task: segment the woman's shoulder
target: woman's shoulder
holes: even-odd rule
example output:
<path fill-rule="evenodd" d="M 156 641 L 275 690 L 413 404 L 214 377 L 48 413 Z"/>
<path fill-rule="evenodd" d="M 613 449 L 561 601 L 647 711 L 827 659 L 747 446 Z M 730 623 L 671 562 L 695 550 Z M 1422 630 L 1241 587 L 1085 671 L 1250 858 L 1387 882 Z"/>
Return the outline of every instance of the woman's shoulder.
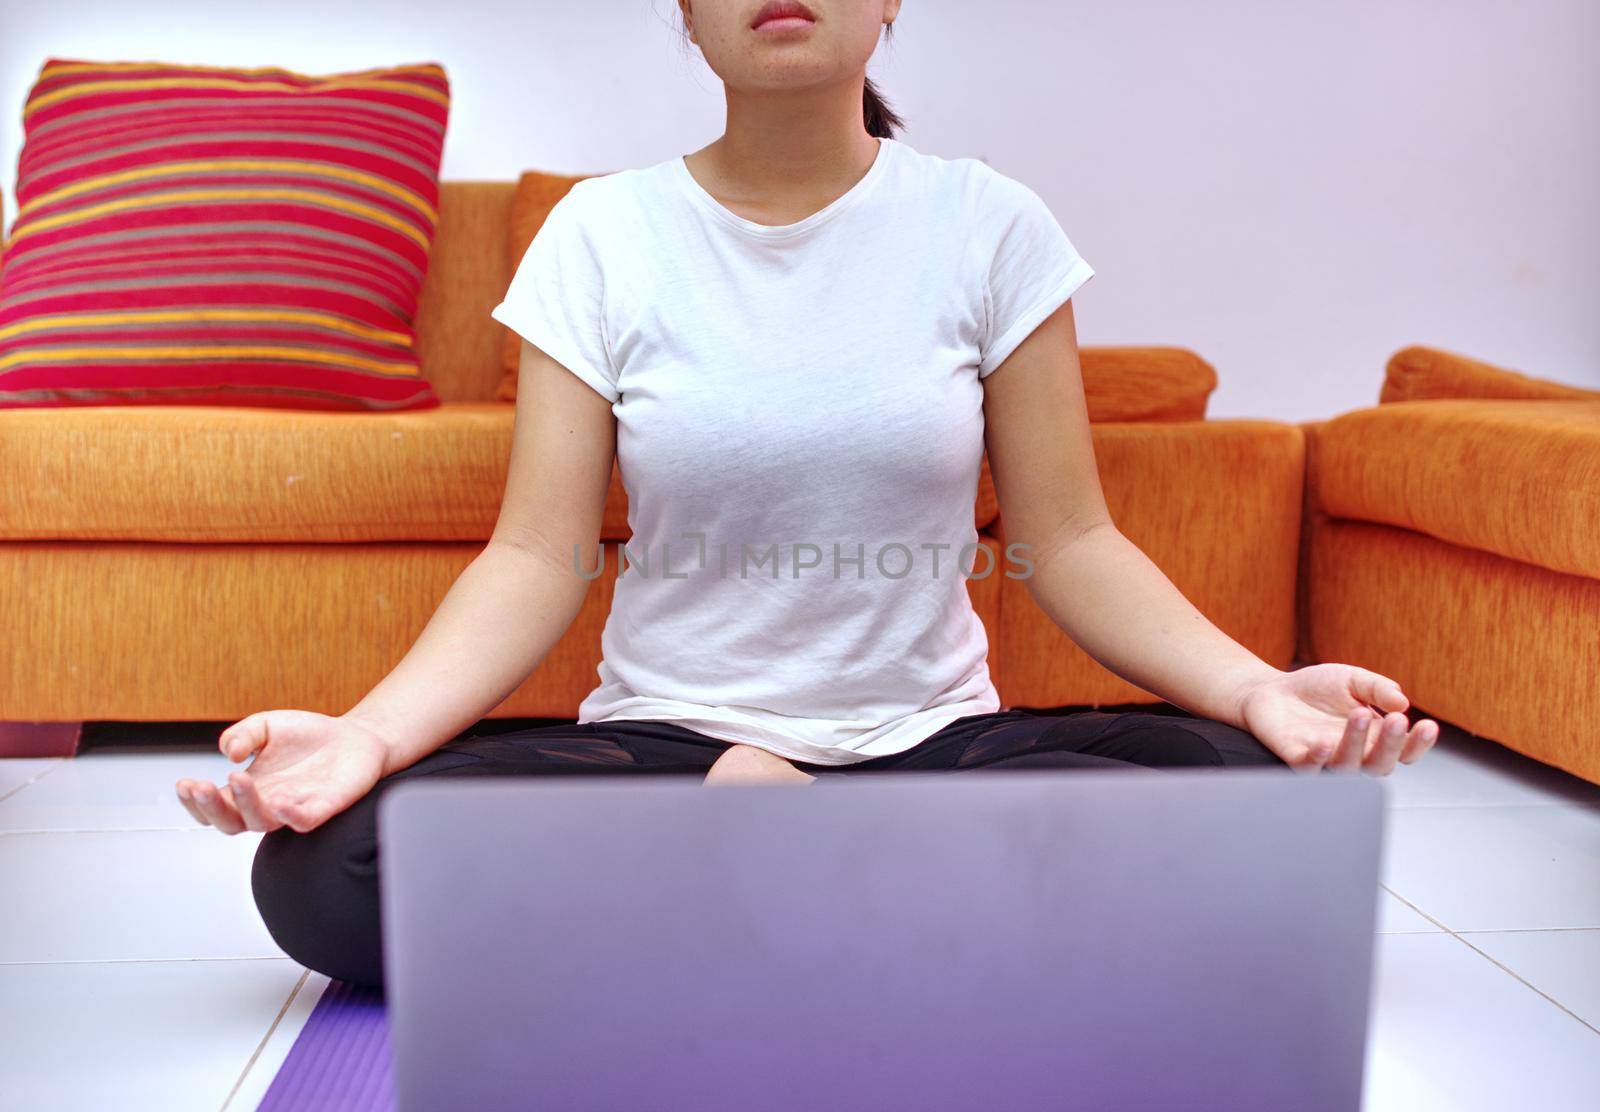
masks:
<path fill-rule="evenodd" d="M 984 158 L 976 155 L 942 156 L 906 147 L 911 157 L 906 159 L 914 178 L 923 188 L 939 194 L 947 204 L 964 208 L 971 217 L 980 219 L 1002 217 L 1032 203 L 1037 197 L 1035 191 L 1022 181 L 995 168 Z"/>
<path fill-rule="evenodd" d="M 651 190 L 655 188 L 651 166 L 604 172 L 580 178 L 569 187 L 549 213 L 545 222 L 559 226 L 564 234 L 575 236 L 595 245 L 637 232 L 640 226 L 648 227 L 649 221 L 639 219 L 637 214 L 650 212 Z"/>
<path fill-rule="evenodd" d="M 638 190 L 640 176 L 643 172 L 639 167 L 597 173 L 582 177 L 573 183 L 561 199 L 573 216 L 597 212 L 623 203 Z"/>
<path fill-rule="evenodd" d="M 585 196 L 592 199 L 616 199 L 639 192 L 645 188 L 654 186 L 667 167 L 666 161 L 646 166 L 630 167 L 592 174 L 577 181 L 569 192 L 582 191 Z"/>

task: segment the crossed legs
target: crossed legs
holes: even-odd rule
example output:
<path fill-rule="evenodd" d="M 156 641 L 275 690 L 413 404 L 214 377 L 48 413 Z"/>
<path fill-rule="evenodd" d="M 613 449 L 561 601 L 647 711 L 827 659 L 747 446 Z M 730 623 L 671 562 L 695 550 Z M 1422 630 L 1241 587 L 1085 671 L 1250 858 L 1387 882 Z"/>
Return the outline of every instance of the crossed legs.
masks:
<path fill-rule="evenodd" d="M 705 777 L 709 783 L 780 779 L 803 783 L 820 776 L 973 769 L 1109 769 L 1232 766 L 1287 767 L 1249 733 L 1216 721 L 1151 713 L 1084 711 L 1060 715 L 1008 710 L 958 719 L 908 751 L 845 766 L 794 765 L 761 750 L 713 739 L 669 722 L 640 720 L 554 725 L 458 740 L 380 782 L 364 799 L 304 835 L 286 827 L 264 835 L 252 868 L 252 892 L 269 931 L 282 949 L 302 964 L 337 979 L 375 987 L 382 979 L 378 878 L 377 804 L 393 783 L 429 776 L 674 775 Z"/>

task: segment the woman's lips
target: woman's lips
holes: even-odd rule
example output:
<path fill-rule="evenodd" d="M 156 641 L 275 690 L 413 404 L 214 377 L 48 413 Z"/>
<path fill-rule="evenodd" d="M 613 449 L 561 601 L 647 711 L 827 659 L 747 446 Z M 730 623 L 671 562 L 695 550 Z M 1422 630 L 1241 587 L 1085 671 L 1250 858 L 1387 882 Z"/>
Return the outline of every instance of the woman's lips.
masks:
<path fill-rule="evenodd" d="M 771 33 L 792 31 L 809 27 L 815 22 L 815 13 L 801 0 L 767 0 L 757 13 L 752 26 L 754 30 Z"/>
<path fill-rule="evenodd" d="M 768 19 L 756 25 L 755 29 L 759 32 L 766 32 L 783 31 L 807 28 L 813 25 L 813 21 L 804 17 L 794 16 L 783 16 Z"/>

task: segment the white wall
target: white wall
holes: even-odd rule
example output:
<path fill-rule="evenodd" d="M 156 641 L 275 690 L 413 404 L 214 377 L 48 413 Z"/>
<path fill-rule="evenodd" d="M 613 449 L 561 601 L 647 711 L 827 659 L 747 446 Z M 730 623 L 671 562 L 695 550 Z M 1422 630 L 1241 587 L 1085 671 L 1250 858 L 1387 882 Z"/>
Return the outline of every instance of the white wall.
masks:
<path fill-rule="evenodd" d="M 1593 0 L 1150 0 L 1127 4 L 1060 3 L 1055 0 L 906 0 L 892 40 L 870 69 L 908 124 L 903 140 L 931 154 L 978 156 L 1040 191 L 1098 274 L 1075 298 L 1082 343 L 1189 345 L 1219 367 L 1213 415 L 1308 419 L 1374 403 L 1387 356 L 1408 343 L 1433 344 L 1569 383 L 1600 387 L 1600 4 Z M 312 73 L 437 60 L 451 73 L 454 96 L 443 176 L 510 179 L 525 167 L 588 172 L 649 163 L 700 147 L 722 131 L 721 83 L 678 34 L 674 0 L 414 0 L 278 0 L 272 6 L 200 0 L 76 0 L 66 5 L 0 0 L 0 168 L 10 222 L 23 97 L 46 57 L 286 66 Z"/>

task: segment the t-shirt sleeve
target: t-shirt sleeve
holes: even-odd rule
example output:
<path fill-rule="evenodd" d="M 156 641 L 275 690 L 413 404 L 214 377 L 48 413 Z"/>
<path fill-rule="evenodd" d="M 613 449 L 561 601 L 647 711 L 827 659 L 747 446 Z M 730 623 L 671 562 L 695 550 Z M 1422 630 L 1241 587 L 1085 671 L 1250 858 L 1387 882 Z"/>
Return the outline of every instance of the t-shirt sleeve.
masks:
<path fill-rule="evenodd" d="M 555 202 L 524 254 L 501 302 L 490 315 L 554 359 L 612 403 L 621 396 L 605 336 L 603 274 L 590 229 L 584 223 L 586 196 L 581 194 L 582 181 Z"/>
<path fill-rule="evenodd" d="M 1075 293 L 1095 272 L 1078 252 L 1047 205 L 1033 189 L 1021 182 L 998 174 L 989 187 L 1000 199 L 992 218 L 998 230 L 998 241 L 992 234 L 986 242 L 996 243 L 985 280 L 985 323 L 978 370 L 980 379 L 993 372 L 1032 331 Z"/>

